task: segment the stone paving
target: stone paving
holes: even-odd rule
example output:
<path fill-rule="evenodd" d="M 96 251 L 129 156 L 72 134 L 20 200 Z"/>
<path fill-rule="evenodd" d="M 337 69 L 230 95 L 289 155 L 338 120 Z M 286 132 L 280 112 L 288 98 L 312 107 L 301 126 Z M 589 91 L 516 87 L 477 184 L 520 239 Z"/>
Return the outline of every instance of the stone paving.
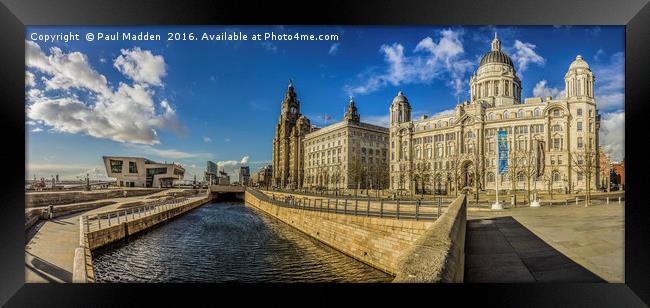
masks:
<path fill-rule="evenodd" d="M 586 208 L 582 205 L 569 205 L 543 206 L 539 208 L 522 207 L 500 211 L 482 210 L 468 210 L 468 254 L 466 267 L 476 267 L 483 263 L 499 269 L 494 271 L 499 275 L 479 274 L 485 276 L 477 276 L 478 270 L 468 271 L 470 280 L 498 282 L 533 281 L 593 281 L 580 268 L 584 268 L 608 282 L 617 283 L 624 283 L 624 201 L 620 204 L 615 202 L 608 204 L 595 205 Z M 538 242 L 545 242 L 547 247 Z"/>
<path fill-rule="evenodd" d="M 73 262 L 75 250 L 79 245 L 80 238 L 79 217 L 83 215 L 108 211 L 116 209 L 123 204 L 142 200 L 148 197 L 169 193 L 175 190 L 166 190 L 154 194 L 135 197 L 107 199 L 116 203 L 86 212 L 81 212 L 55 218 L 51 220 L 39 221 L 30 231 L 27 235 L 27 242 L 25 249 L 26 282 L 72 282 L 72 278 Z"/>

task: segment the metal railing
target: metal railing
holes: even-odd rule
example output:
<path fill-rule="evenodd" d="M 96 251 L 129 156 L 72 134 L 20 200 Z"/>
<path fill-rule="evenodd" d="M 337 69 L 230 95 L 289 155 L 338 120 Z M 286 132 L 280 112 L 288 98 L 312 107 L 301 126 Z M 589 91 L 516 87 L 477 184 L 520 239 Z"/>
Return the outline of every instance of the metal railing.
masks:
<path fill-rule="evenodd" d="M 154 214 L 185 205 L 192 201 L 190 198 L 184 197 L 167 200 L 157 200 L 143 205 L 92 214 L 82 216 L 83 230 L 87 232 L 99 230 L 131 221 Z"/>
<path fill-rule="evenodd" d="M 314 211 L 344 214 L 358 216 L 388 218 L 410 220 L 435 220 L 446 211 L 447 203 L 443 204 L 443 199 L 439 197 L 432 201 L 419 200 L 415 201 L 389 200 L 382 199 L 378 200 L 338 198 L 320 198 L 308 196 L 282 195 L 277 195 L 272 192 L 270 196 L 255 189 L 250 188 L 246 190 L 259 199 L 281 207 L 293 208 Z"/>

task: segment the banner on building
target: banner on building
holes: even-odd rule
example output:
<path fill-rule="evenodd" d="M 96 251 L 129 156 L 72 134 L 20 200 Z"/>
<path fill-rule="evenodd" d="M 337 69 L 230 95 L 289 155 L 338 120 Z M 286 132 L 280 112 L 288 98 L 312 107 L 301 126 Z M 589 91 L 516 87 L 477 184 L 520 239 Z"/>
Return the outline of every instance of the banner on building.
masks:
<path fill-rule="evenodd" d="M 498 173 L 503 174 L 507 172 L 508 168 L 508 152 L 507 135 L 507 131 L 503 130 L 499 130 L 497 134 L 498 154 L 498 158 L 499 164 Z"/>
<path fill-rule="evenodd" d="M 536 163 L 537 177 L 543 176 L 544 172 L 545 165 L 544 148 L 544 142 L 539 140 L 538 139 L 537 144 Z"/>

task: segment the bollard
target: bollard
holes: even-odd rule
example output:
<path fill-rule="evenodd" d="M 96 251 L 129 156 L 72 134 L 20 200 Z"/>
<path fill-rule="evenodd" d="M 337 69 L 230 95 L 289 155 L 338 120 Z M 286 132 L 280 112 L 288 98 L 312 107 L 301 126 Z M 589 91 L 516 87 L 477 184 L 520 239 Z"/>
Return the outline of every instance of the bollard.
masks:
<path fill-rule="evenodd" d="M 399 219 L 399 215 L 400 203 L 399 201 L 401 200 L 397 200 L 396 207 L 396 219 L 400 220 Z"/>
<path fill-rule="evenodd" d="M 609 197 L 606 197 L 606 204 L 609 204 Z"/>
<path fill-rule="evenodd" d="M 618 200 L 618 204 L 622 203 L 621 202 L 621 198 L 619 195 Z"/>
<path fill-rule="evenodd" d="M 367 203 L 367 207 L 366 216 L 369 217 L 370 207 L 370 201 L 368 198 Z M 383 202 L 383 201 L 384 200 L 380 201 Z"/>

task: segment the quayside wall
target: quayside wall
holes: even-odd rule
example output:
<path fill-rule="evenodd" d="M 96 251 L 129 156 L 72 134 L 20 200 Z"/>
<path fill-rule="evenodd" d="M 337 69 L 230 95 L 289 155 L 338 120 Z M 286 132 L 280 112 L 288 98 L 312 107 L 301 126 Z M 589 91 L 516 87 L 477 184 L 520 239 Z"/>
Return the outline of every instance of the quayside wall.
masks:
<path fill-rule="evenodd" d="M 131 235 L 146 229 L 184 213 L 209 202 L 212 199 L 208 196 L 182 206 L 173 208 L 140 218 L 138 218 L 117 224 L 110 227 L 97 230 L 92 230 L 86 233 L 88 244 L 88 249 L 93 250 L 125 238 Z"/>
<path fill-rule="evenodd" d="M 465 238 L 466 212 L 466 196 L 462 195 L 453 201 L 446 212 L 437 221 L 398 220 L 394 218 L 384 218 L 315 211 L 275 205 L 267 195 L 259 191 L 247 190 L 245 194 L 245 201 L 247 205 L 258 209 L 284 222 L 327 245 L 347 255 L 396 277 L 395 282 L 462 282 Z"/>

